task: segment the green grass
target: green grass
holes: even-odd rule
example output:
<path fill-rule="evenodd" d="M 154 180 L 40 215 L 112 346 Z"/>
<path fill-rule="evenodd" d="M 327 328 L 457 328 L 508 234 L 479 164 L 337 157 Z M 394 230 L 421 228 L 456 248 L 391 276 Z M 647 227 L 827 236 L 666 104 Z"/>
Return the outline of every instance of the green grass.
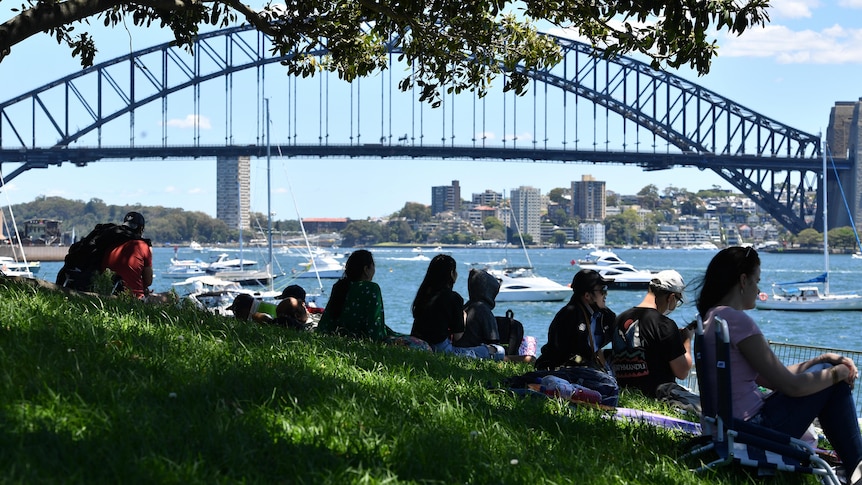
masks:
<path fill-rule="evenodd" d="M 687 470 L 696 463 L 677 463 L 676 458 L 684 452 L 688 436 L 649 426 L 612 420 L 601 410 L 566 405 L 556 400 L 524 398 L 493 389 L 506 377 L 532 370 L 530 365 L 467 360 L 242 322 L 179 306 L 147 305 L 125 299 L 81 297 L 3 279 L 0 292 L 0 483 L 351 483 L 492 484 L 649 483 L 653 484 L 736 483 L 756 480 L 734 467 L 697 477 Z M 674 413 L 637 394 L 623 394 L 621 405 Z M 816 483 L 812 479 L 780 474 L 772 483 Z"/>

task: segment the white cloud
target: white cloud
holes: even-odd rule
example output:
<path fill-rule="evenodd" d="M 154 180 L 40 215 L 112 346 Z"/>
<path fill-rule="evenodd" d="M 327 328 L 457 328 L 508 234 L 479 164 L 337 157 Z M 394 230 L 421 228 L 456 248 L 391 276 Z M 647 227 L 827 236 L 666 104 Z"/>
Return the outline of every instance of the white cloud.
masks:
<path fill-rule="evenodd" d="M 838 5 L 842 7 L 853 8 L 862 8 L 862 0 L 839 0 Z"/>
<path fill-rule="evenodd" d="M 211 124 L 209 118 L 205 116 L 202 116 L 189 114 L 183 119 L 171 119 L 166 122 L 167 126 L 179 128 L 183 129 L 192 128 L 197 124 L 199 124 L 200 128 L 207 130 L 211 129 Z"/>
<path fill-rule="evenodd" d="M 794 31 L 784 26 L 776 25 L 769 25 L 762 29 L 748 31 L 738 37 L 721 36 L 719 56 L 738 57 L 774 58 L 777 62 L 785 64 L 829 64 L 862 63 L 862 29 L 847 29 L 837 25 L 822 30 L 818 32 L 810 30 Z"/>
<path fill-rule="evenodd" d="M 771 18 L 808 18 L 812 17 L 812 9 L 821 6 L 817 0 L 771 0 L 769 10 Z"/>
<path fill-rule="evenodd" d="M 177 193 L 178 191 L 177 187 L 173 186 L 167 186 L 164 191 L 167 193 L 174 194 L 172 193 Z"/>
<path fill-rule="evenodd" d="M 485 140 L 494 140 L 496 139 L 496 135 L 492 132 L 479 132 L 477 133 L 476 133 L 474 138 L 478 141 Z"/>
<path fill-rule="evenodd" d="M 188 189 L 187 194 L 193 195 L 204 194 L 207 192 L 205 190 L 199 187 Z"/>

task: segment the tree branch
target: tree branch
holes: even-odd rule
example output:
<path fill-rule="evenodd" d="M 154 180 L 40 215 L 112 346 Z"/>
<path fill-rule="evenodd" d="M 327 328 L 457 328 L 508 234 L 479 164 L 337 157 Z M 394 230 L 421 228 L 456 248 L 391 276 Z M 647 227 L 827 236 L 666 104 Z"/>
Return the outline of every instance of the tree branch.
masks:
<path fill-rule="evenodd" d="M 142 0 L 130 2 L 123 2 L 115 0 L 70 0 L 56 3 L 39 3 L 17 15 L 0 26 L 0 60 L 11 52 L 11 47 L 38 33 L 61 28 L 70 23 L 84 19 L 125 4 L 134 4 L 149 7 L 154 9 L 170 11 L 185 8 L 196 0 Z"/>

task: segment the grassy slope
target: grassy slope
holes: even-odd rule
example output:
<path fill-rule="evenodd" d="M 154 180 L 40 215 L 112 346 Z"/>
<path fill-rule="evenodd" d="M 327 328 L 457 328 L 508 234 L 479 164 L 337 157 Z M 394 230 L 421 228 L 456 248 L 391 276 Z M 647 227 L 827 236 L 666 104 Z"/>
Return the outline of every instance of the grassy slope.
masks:
<path fill-rule="evenodd" d="M 0 465 L 0 481 L 19 483 L 210 483 L 217 482 L 286 483 L 501 483 L 505 484 L 598 483 L 738 483 L 749 476 L 731 469 L 697 478 L 674 460 L 684 449 L 686 437 L 645 425 L 623 424 L 592 408 L 574 408 L 551 399 L 528 399 L 486 389 L 506 377 L 530 370 L 530 366 L 461 359 L 240 322 L 187 308 L 138 304 L 127 300 L 84 298 L 0 279 Z M 640 397 L 623 394 L 622 406 L 656 406 Z M 780 476 L 778 482 L 800 483 L 796 477 Z"/>

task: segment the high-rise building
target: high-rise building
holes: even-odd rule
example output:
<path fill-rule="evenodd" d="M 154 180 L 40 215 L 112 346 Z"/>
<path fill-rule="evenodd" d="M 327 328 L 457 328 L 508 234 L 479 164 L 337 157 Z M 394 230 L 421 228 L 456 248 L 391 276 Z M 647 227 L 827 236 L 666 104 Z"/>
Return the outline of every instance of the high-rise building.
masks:
<path fill-rule="evenodd" d="M 459 180 L 453 180 L 451 186 L 438 186 L 432 187 L 432 202 L 431 204 L 432 216 L 447 211 L 460 211 L 460 206 L 461 198 Z"/>
<path fill-rule="evenodd" d="M 587 223 L 580 223 L 578 227 L 578 238 L 581 244 L 591 244 L 602 248 L 605 244 L 605 225 L 599 222 L 589 222 Z"/>
<path fill-rule="evenodd" d="M 521 234 L 530 234 L 535 243 L 541 243 L 541 225 L 540 227 L 541 198 L 540 189 L 526 186 L 522 186 L 511 190 L 510 199 L 511 211 L 510 226 L 515 234 L 520 229 Z"/>
<path fill-rule="evenodd" d="M 228 227 L 236 229 L 245 229 L 249 227 L 250 221 L 250 157 L 217 157 L 217 197 L 216 218 L 224 222 Z"/>
<path fill-rule="evenodd" d="M 486 189 L 483 193 L 472 193 L 472 203 L 478 206 L 489 206 L 493 207 L 499 205 L 503 198 L 502 194 L 494 191 L 490 189 Z"/>
<path fill-rule="evenodd" d="M 582 181 L 571 181 L 572 200 L 571 198 L 572 207 L 570 212 L 574 217 L 578 217 L 583 221 L 603 221 L 606 216 L 606 190 L 604 181 L 597 181 L 590 175 L 582 175 Z"/>

